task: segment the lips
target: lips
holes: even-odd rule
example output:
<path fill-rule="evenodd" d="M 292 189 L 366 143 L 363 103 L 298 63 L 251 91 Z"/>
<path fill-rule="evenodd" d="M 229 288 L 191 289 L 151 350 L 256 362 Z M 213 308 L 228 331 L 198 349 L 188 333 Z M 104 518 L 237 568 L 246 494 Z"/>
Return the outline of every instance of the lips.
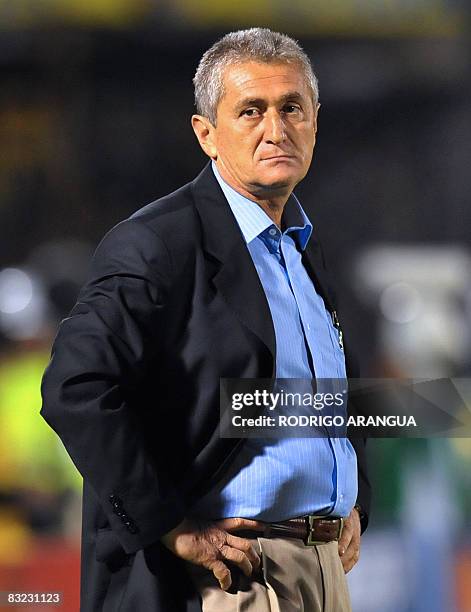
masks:
<path fill-rule="evenodd" d="M 295 159 L 294 158 L 294 156 L 290 155 L 275 155 L 277 156 L 272 156 L 264 158 L 263 157 L 261 161 L 281 160 Z"/>

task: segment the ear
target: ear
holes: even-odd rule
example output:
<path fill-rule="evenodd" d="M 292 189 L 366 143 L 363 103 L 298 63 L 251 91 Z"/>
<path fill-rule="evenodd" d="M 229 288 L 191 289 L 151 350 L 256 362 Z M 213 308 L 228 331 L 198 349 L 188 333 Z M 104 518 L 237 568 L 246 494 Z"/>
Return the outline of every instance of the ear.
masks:
<path fill-rule="evenodd" d="M 317 103 L 314 109 L 314 117 L 313 121 L 314 131 L 315 135 L 317 133 L 318 115 L 319 110 L 321 105 L 320 103 Z"/>
<path fill-rule="evenodd" d="M 208 118 L 200 115 L 193 115 L 191 119 L 192 126 L 200 145 L 203 150 L 211 159 L 216 160 L 217 158 L 217 150 L 215 142 L 215 129 Z"/>

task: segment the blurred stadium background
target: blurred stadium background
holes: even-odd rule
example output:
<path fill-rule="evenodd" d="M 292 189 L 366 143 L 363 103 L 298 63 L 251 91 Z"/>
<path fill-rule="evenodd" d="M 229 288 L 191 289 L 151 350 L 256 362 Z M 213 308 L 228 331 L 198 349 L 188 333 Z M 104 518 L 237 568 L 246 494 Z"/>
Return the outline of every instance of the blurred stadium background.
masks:
<path fill-rule="evenodd" d="M 62 590 L 65 611 L 78 611 L 78 590 L 81 480 L 61 446 L 39 416 L 39 384 L 58 321 L 66 315 L 85 276 L 91 251 L 106 230 L 137 208 L 191 180 L 206 161 L 191 131 L 189 120 L 193 108 L 191 80 L 201 53 L 225 31 L 260 24 L 295 35 L 310 55 L 320 81 L 322 106 L 318 142 L 312 170 L 297 191 L 323 241 L 339 287 L 345 318 L 366 376 L 469 377 L 471 366 L 471 102 L 470 3 L 465 0 L 53 0 L 0 0 L 0 590 Z M 446 438 L 430 440 L 371 440 L 369 447 L 374 495 L 371 525 L 364 538 L 361 562 L 349 575 L 355 612 L 471 612 L 471 440 Z"/>

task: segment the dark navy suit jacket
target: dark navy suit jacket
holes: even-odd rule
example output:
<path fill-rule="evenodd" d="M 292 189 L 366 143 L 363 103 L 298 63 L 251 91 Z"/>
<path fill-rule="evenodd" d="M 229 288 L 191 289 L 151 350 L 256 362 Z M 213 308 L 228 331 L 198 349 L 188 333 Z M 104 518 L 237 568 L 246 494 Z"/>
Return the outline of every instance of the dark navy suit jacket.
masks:
<path fill-rule="evenodd" d="M 208 164 L 196 179 L 175 192 L 147 206 L 112 229 L 101 242 L 94 255 L 91 275 L 69 317 L 62 322 L 53 347 L 52 358 L 43 380 L 43 417 L 57 432 L 84 479 L 83 501 L 81 611 L 186 612 L 201 610 L 199 598 L 193 590 L 183 563 L 159 543 L 159 537 L 180 523 L 194 499 L 203 494 L 222 475 L 241 441 L 219 437 L 219 378 L 271 378 L 275 371 L 275 336 L 268 303 L 251 258 L 236 221 Z M 319 243 L 313 236 L 302 258 L 329 311 L 336 308 Z M 369 509 L 370 489 L 366 473 L 363 439 L 351 440 L 357 452 L 359 468 L 359 502 L 366 513 Z M 357 375 L 347 352 L 347 369 L 351 377 Z"/>

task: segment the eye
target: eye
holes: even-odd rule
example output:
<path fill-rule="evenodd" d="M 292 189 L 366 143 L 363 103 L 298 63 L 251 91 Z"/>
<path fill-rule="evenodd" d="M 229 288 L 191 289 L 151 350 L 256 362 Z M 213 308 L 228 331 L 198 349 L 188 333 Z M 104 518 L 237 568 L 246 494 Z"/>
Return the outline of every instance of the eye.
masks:
<path fill-rule="evenodd" d="M 255 117 L 259 115 L 259 110 L 256 108 L 252 108 L 254 107 L 246 109 L 243 112 L 242 110 L 241 116 L 249 117 L 250 118 Z"/>
<path fill-rule="evenodd" d="M 286 104 L 283 108 L 283 112 L 287 113 L 288 114 L 294 114 L 300 112 L 301 112 L 301 108 L 298 105 L 294 104 Z"/>

